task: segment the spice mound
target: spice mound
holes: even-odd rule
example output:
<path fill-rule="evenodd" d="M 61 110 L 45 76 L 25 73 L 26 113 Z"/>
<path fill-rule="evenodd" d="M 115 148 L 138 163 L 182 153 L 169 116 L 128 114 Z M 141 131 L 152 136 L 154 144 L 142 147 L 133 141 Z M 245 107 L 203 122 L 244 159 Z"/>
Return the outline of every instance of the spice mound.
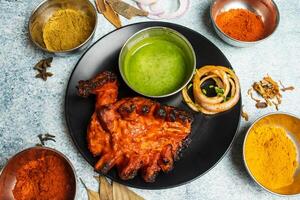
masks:
<path fill-rule="evenodd" d="M 45 24 L 43 30 L 43 38 L 46 48 L 51 51 L 58 51 L 69 50 L 76 47 L 84 42 L 91 34 L 93 30 L 93 22 L 91 18 L 80 10 L 68 9 L 60 9 L 55 12 Z"/>
<path fill-rule="evenodd" d="M 245 9 L 231 9 L 231 10 L 224 12 L 223 12 L 217 16 L 216 21 L 217 25 L 224 33 L 233 38 L 237 40 L 244 41 L 256 41 L 262 39 L 265 35 L 265 31 L 263 22 L 260 16 L 256 14 Z"/>
<path fill-rule="evenodd" d="M 248 166 L 252 174 L 258 182 L 267 188 L 272 190 L 281 188 L 289 185 L 293 183 L 294 179 L 294 175 L 297 168 L 297 153 L 295 145 L 292 140 L 288 137 L 286 132 L 284 128 L 276 126 L 268 125 L 261 125 L 259 126 L 254 126 L 250 132 L 247 138 L 245 146 L 245 158 Z"/>
<path fill-rule="evenodd" d="M 42 157 L 36 160 L 33 160 L 21 166 L 17 172 L 16 180 L 17 180 L 16 184 L 13 190 L 13 193 L 15 200 L 26 200 L 30 199 L 39 200 L 69 200 L 74 198 L 74 189 L 71 184 L 73 184 L 72 179 L 72 174 L 70 174 L 64 161 L 59 158 L 55 156 L 50 155 L 48 156 Z"/>

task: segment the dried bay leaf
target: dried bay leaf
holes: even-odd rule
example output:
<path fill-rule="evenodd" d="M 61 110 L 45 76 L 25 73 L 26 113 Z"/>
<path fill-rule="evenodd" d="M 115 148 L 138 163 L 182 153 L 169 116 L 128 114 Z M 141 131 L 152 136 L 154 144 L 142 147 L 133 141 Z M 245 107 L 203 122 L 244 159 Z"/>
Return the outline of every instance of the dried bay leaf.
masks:
<path fill-rule="evenodd" d="M 134 7 L 129 4 L 119 0 L 107 0 L 108 4 L 110 4 L 113 9 L 119 14 L 128 19 L 130 19 L 135 16 L 148 16 L 148 12 L 142 10 Z"/>
<path fill-rule="evenodd" d="M 112 185 L 108 182 L 106 178 L 102 176 L 99 176 L 100 186 L 99 195 L 100 193 L 101 200 L 113 200 L 113 190 Z"/>
<path fill-rule="evenodd" d="M 108 182 L 106 178 L 102 176 L 94 176 L 94 178 L 98 181 L 99 185 L 99 193 L 101 200 L 113 200 L 112 187 L 112 185 Z"/>
<path fill-rule="evenodd" d="M 80 179 L 80 180 L 82 183 L 87 192 L 88 198 L 88 200 L 100 200 L 100 198 L 99 193 L 88 188 L 87 187 L 81 178 Z"/>
<path fill-rule="evenodd" d="M 100 176 L 93 176 L 99 184 L 100 184 Z"/>
<path fill-rule="evenodd" d="M 85 189 L 87 190 L 88 198 L 90 200 L 100 200 L 99 193 L 95 191 L 89 189 Z"/>
<path fill-rule="evenodd" d="M 101 0 L 95 0 L 96 2 L 96 6 L 99 13 L 104 13 L 102 12 L 106 11 L 105 4 L 104 5 L 105 2 Z"/>
<path fill-rule="evenodd" d="M 96 5 L 99 12 L 99 13 L 103 14 L 104 17 L 112 24 L 117 28 L 120 28 L 122 26 L 119 15 L 117 14 L 111 6 L 110 4 L 106 3 L 106 1 L 104 0 L 96 0 Z"/>
<path fill-rule="evenodd" d="M 127 188 L 127 187 L 122 185 L 115 182 L 113 182 L 113 199 L 116 200 L 144 200 L 144 198 L 143 198 Z"/>

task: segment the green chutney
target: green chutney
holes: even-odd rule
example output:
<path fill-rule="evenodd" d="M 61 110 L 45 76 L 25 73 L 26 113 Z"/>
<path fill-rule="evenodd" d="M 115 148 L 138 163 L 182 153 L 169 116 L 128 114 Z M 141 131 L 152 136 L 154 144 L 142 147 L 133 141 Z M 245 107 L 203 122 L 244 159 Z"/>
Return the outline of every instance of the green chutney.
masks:
<path fill-rule="evenodd" d="M 156 96 L 165 95 L 173 92 L 180 88 L 186 79 L 187 69 L 187 57 L 182 49 L 175 43 L 163 37 L 157 36 L 146 38 L 139 42 L 129 49 L 124 59 L 124 66 L 123 71 L 129 85 L 137 91 L 143 94 L 151 96 Z"/>

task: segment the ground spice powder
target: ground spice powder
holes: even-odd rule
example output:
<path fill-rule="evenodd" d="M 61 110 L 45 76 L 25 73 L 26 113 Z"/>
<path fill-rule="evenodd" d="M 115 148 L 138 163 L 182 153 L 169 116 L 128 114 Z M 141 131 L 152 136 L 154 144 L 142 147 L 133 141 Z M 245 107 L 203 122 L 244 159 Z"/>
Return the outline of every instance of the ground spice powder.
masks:
<path fill-rule="evenodd" d="M 224 33 L 233 38 L 237 40 L 244 41 L 256 41 L 262 39 L 265 35 L 265 31 L 263 22 L 260 16 L 256 14 L 245 9 L 231 9 L 231 10 L 224 12 L 223 12 L 217 16 L 216 21 L 217 25 Z"/>
<path fill-rule="evenodd" d="M 295 145 L 292 140 L 288 138 L 287 134 L 284 128 L 272 125 L 260 125 L 258 126 L 254 126 L 250 132 L 247 138 L 245 146 L 245 154 L 246 162 L 251 172 L 257 181 L 269 189 L 273 190 L 281 188 L 289 185 L 294 182 L 294 175 L 296 171 L 298 165 L 297 160 L 297 154 Z"/>
<path fill-rule="evenodd" d="M 36 160 L 31 161 L 24 165 L 17 171 L 17 175 L 16 177 L 17 181 L 15 186 L 13 190 L 13 193 L 15 200 L 69 200 L 75 198 L 72 196 L 74 192 L 70 184 L 71 177 L 73 177 L 69 173 L 63 160 L 55 156 L 48 156 L 42 157 Z"/>
<path fill-rule="evenodd" d="M 92 27 L 92 19 L 87 15 L 80 10 L 70 9 L 61 9 L 54 12 L 54 13 L 46 23 L 43 29 L 43 38 L 46 48 L 51 51 L 59 51 L 68 50 L 76 47 L 85 41 L 91 34 L 93 30 Z"/>

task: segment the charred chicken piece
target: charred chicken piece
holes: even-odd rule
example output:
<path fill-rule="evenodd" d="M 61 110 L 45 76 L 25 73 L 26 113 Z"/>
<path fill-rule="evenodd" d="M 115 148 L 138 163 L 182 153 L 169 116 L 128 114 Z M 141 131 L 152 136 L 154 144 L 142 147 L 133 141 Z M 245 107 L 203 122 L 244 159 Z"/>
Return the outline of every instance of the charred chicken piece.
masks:
<path fill-rule="evenodd" d="M 191 130 L 192 116 L 187 112 L 171 106 L 165 106 L 146 98 L 141 97 L 125 98 L 117 101 L 118 85 L 115 75 L 110 72 L 102 72 L 93 79 L 88 81 L 80 81 L 78 87 L 79 95 L 86 97 L 90 94 L 96 95 L 96 108 L 89 125 L 87 132 L 87 139 L 89 149 L 94 156 L 101 156 L 95 167 L 96 170 L 106 173 L 115 166 L 118 170 L 121 179 L 126 180 L 134 178 L 140 172 L 143 178 L 147 182 L 153 182 L 160 171 L 167 172 L 173 169 L 174 162 L 178 157 L 180 151 L 185 145 Z"/>
<path fill-rule="evenodd" d="M 77 87 L 78 91 L 78 95 L 83 97 L 87 97 L 91 94 L 97 95 L 96 96 L 96 109 L 97 109 L 102 106 L 105 105 L 113 103 L 117 101 L 118 91 L 118 86 L 117 79 L 116 75 L 111 72 L 107 71 L 104 71 L 96 76 L 96 77 L 90 80 L 83 81 L 79 81 L 79 85 Z"/>

